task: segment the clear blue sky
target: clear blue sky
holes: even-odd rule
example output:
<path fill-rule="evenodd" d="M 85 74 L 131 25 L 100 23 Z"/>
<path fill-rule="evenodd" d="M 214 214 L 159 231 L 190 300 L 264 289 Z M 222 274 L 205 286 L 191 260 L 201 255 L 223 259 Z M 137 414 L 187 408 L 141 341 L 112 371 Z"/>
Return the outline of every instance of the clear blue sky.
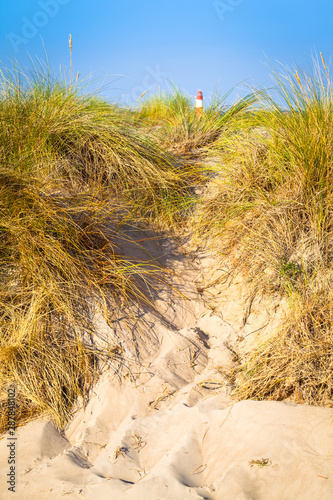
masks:
<path fill-rule="evenodd" d="M 211 96 L 218 83 L 223 94 L 240 82 L 257 82 L 262 85 L 270 85 L 269 71 L 265 65 L 266 58 L 276 66 L 276 60 L 285 65 L 292 65 L 294 60 L 302 67 L 306 67 L 313 51 L 322 52 L 329 62 L 333 48 L 333 0 L 225 0 L 108 0 L 1 0 L 0 12 L 1 52 L 0 60 L 6 65 L 11 52 L 21 65 L 30 67 L 28 55 L 43 57 L 43 42 L 52 68 L 58 74 L 60 65 L 69 69 L 68 36 L 73 36 L 73 58 L 74 72 L 86 77 L 90 74 L 99 81 L 92 86 L 109 84 L 102 94 L 114 101 L 122 101 L 132 104 L 144 90 L 148 90 L 148 94 L 159 88 L 166 89 L 171 81 L 193 97 L 198 89 L 202 89 L 205 98 Z"/>

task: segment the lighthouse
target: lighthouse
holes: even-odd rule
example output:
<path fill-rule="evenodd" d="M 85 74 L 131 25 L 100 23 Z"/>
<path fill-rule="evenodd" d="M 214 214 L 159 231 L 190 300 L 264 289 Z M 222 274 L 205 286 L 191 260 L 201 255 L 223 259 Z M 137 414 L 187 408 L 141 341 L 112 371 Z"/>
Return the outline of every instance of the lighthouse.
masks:
<path fill-rule="evenodd" d="M 197 93 L 196 102 L 196 114 L 197 118 L 200 118 L 202 116 L 203 108 L 203 96 L 202 91 L 199 90 Z"/>

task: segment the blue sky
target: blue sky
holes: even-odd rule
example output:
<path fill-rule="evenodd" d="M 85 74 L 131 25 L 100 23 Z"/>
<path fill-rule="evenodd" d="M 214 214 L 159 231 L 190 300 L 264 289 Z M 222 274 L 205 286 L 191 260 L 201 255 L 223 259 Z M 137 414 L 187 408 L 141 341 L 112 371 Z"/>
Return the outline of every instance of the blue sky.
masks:
<path fill-rule="evenodd" d="M 265 86 L 272 85 L 266 63 L 289 65 L 296 61 L 299 66 L 306 67 L 315 51 L 323 53 L 327 62 L 331 59 L 333 47 L 333 0 L 221 0 L 120 0 L 116 1 L 86 0 L 2 0 L 0 10 L 0 57 L 2 64 L 7 65 L 11 52 L 22 66 L 31 67 L 28 54 L 32 57 L 44 57 L 44 43 L 52 71 L 58 75 L 60 66 L 69 68 L 69 56 L 68 39 L 70 33 L 73 38 L 73 63 L 75 75 L 79 70 L 81 77 L 92 76 L 91 88 L 102 87 L 101 92 L 112 101 L 125 102 L 132 105 L 146 89 L 148 95 L 157 90 L 170 88 L 171 81 L 193 97 L 200 88 L 207 99 L 212 95 L 217 85 L 223 95 L 232 87 L 243 82 L 242 86 L 255 82 Z M 245 93 L 241 88 L 235 92 Z"/>

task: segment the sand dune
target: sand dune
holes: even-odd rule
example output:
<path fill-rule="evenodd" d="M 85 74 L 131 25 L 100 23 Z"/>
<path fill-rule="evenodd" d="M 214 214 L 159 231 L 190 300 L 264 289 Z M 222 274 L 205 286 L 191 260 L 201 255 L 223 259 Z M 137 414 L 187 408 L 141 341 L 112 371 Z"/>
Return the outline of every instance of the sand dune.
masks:
<path fill-rule="evenodd" d="M 96 316 L 101 342 L 107 337 L 124 348 L 126 362 L 119 372 L 106 371 L 97 384 L 85 409 L 79 408 L 62 434 L 49 422 L 40 418 L 17 430 L 17 464 L 16 497 L 24 500 L 57 499 L 62 498 L 96 500 L 183 500 L 188 499 L 227 500 L 288 500 L 292 499 L 327 500 L 333 498 L 333 410 L 283 402 L 234 401 L 230 398 L 231 387 L 218 368 L 232 364 L 234 346 L 243 351 L 274 331 L 283 315 L 283 307 L 272 300 L 257 302 L 246 312 L 246 291 L 239 281 L 223 288 L 212 285 L 223 271 L 204 254 L 198 254 L 196 259 L 178 249 L 168 240 L 160 240 L 141 250 L 160 258 L 161 264 L 175 271 L 169 278 L 174 288 L 162 284 L 155 290 L 160 315 L 144 307 L 138 308 L 132 316 L 124 309 L 110 327 L 101 316 Z M 0 498 L 6 500 L 13 497 L 6 484 L 8 446 L 7 435 L 0 442 Z M 210 275 L 208 269 L 215 269 Z"/>

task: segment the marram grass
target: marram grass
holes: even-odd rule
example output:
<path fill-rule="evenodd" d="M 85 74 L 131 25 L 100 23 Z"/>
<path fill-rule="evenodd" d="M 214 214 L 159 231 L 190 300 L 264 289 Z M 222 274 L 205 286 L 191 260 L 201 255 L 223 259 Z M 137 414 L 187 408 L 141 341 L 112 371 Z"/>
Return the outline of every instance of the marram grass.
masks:
<path fill-rule="evenodd" d="M 44 193 L 41 186 L 33 185 L 14 175 L 0 174 L 1 203 L 0 208 L 0 249 L 1 267 L 0 306 L 1 310 L 0 371 L 2 406 L 6 404 L 6 387 L 14 383 L 17 388 L 20 418 L 39 413 L 50 416 L 60 427 L 65 423 L 78 396 L 85 399 L 103 364 L 117 363 L 120 359 L 121 348 L 107 343 L 98 344 L 93 318 L 96 310 L 113 299 L 113 305 L 131 301 L 149 301 L 139 284 L 138 277 L 151 275 L 159 271 L 150 264 L 148 269 L 144 263 L 134 264 L 129 260 L 117 255 L 113 241 L 124 216 L 124 207 L 106 200 L 98 200 L 89 194 L 69 195 Z M 110 308 L 107 314 L 113 316 Z"/>
<path fill-rule="evenodd" d="M 0 83 L 1 100 L 0 105 L 1 120 L 0 125 L 0 158 L 8 168 L 32 177 L 55 179 L 59 188 L 59 179 L 69 188 L 81 189 L 103 186 L 109 189 L 110 195 L 133 203 L 142 214 L 149 215 L 157 220 L 165 218 L 169 222 L 176 213 L 182 209 L 186 197 L 190 198 L 190 187 L 188 183 L 187 168 L 180 164 L 177 158 L 155 142 L 138 128 L 128 112 L 106 102 L 94 95 L 84 93 L 78 85 L 68 85 L 41 69 L 38 73 L 28 76 L 23 75 L 17 71 L 13 74 L 3 71 Z"/>
<path fill-rule="evenodd" d="M 247 118 L 246 111 L 258 100 L 255 91 L 231 105 L 227 105 L 227 99 L 231 92 L 223 96 L 216 92 L 208 103 L 204 105 L 204 111 L 201 117 L 197 118 L 193 101 L 178 89 L 174 88 L 169 94 L 155 94 L 144 102 L 139 110 L 138 115 L 139 120 L 143 125 L 147 124 L 153 128 L 153 133 L 168 150 L 189 159 L 204 159 L 214 154 L 218 143 L 229 137 L 230 131 L 240 126 Z"/>
<path fill-rule="evenodd" d="M 48 415 L 60 428 L 67 421 L 77 398 L 86 399 L 91 385 L 105 364 L 121 363 L 121 346 L 97 342 L 94 320 L 95 309 L 102 308 L 107 318 L 113 314 L 107 304 L 123 304 L 129 301 L 151 301 L 146 289 L 161 269 L 153 263 L 138 262 L 118 255 L 115 240 L 123 224 L 136 217 L 156 223 L 166 219 L 172 225 L 188 193 L 186 177 L 174 157 L 149 140 L 128 121 L 128 114 L 94 96 L 82 94 L 79 88 L 54 79 L 46 72 L 40 71 L 28 77 L 17 72 L 13 74 L 2 72 L 0 102 L 0 328 L 1 332 L 0 345 L 0 407 L 5 410 L 8 385 L 15 384 L 17 397 L 17 425 L 34 415 Z M 2 411 L 1 430 L 6 427 L 6 410 Z"/>
<path fill-rule="evenodd" d="M 259 111 L 253 113 L 252 126 L 234 135 L 221 153 L 222 162 L 214 186 L 206 195 L 196 212 L 196 223 L 201 238 L 204 231 L 223 256 L 227 256 L 233 270 L 242 273 L 255 293 L 261 295 L 275 294 L 288 299 L 290 304 L 290 315 L 276 336 L 252 354 L 236 372 L 236 393 L 240 398 L 277 399 L 292 398 L 297 401 L 333 406 L 333 389 L 331 383 L 333 358 L 331 313 L 332 295 L 329 277 L 332 272 L 332 256 L 333 229 L 331 216 L 333 209 L 333 113 L 333 92 L 327 68 L 317 62 L 311 74 L 298 70 L 274 74 L 276 85 L 274 92 L 262 92 Z"/>

